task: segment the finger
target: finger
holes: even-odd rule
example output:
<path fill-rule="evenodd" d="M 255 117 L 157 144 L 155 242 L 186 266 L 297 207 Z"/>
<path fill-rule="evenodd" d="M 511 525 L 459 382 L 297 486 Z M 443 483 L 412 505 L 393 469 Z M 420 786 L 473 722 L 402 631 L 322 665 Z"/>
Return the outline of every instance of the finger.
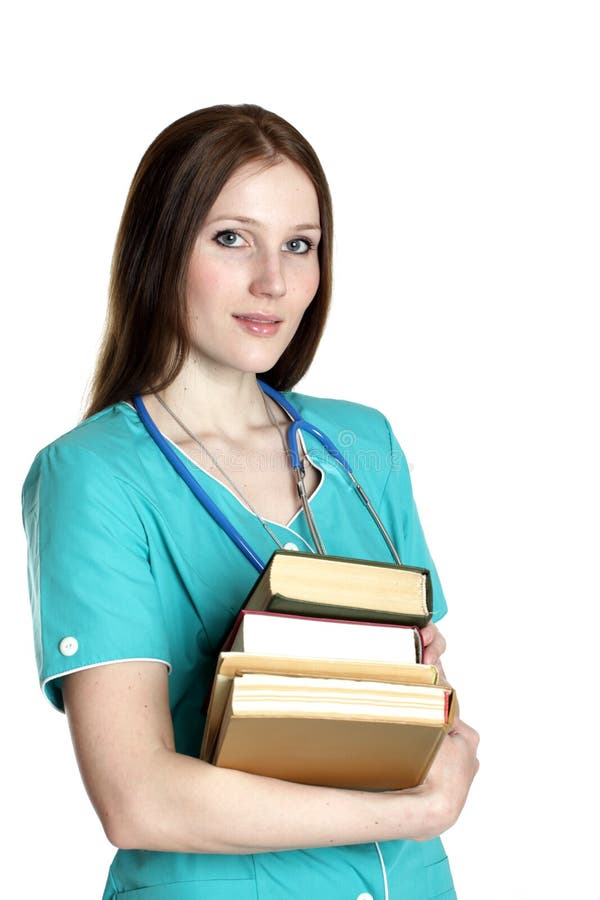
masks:
<path fill-rule="evenodd" d="M 451 736 L 456 735 L 463 737 L 466 740 L 476 749 L 479 745 L 480 739 L 479 733 L 460 718 L 456 717 L 449 733 Z"/>
<path fill-rule="evenodd" d="M 449 686 L 449 682 L 443 667 L 443 665 L 440 659 L 438 659 L 435 664 L 434 664 L 438 672 L 438 684 L 445 685 Z"/>
<path fill-rule="evenodd" d="M 446 651 L 446 642 L 443 636 L 438 631 L 432 642 L 424 646 L 424 662 L 428 664 L 436 664 L 441 656 Z"/>
<path fill-rule="evenodd" d="M 439 633 L 436 625 L 430 622 L 425 627 L 421 629 L 421 634 L 424 646 L 428 646 L 435 639 L 435 635 Z"/>
<path fill-rule="evenodd" d="M 445 649 L 446 645 L 445 639 L 437 627 L 434 623 L 430 623 L 421 630 L 421 635 L 424 647 L 435 645 L 443 648 L 441 652 Z"/>
<path fill-rule="evenodd" d="M 438 653 L 438 656 L 440 656 L 445 652 L 447 644 L 446 645 L 446 640 L 442 634 L 438 631 L 434 644 Z"/>

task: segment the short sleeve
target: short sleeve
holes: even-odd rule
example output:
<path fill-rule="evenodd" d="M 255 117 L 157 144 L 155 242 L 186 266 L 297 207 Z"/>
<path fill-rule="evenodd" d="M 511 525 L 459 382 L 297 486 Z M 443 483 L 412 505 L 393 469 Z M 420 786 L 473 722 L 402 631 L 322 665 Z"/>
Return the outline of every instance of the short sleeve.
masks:
<path fill-rule="evenodd" d="M 437 621 L 447 613 L 446 602 L 436 567 L 429 551 L 414 499 L 410 475 L 406 458 L 389 424 L 386 420 L 390 444 L 389 472 L 381 503 L 381 508 L 386 520 L 393 524 L 397 544 L 403 564 L 424 567 L 430 571 L 433 597 L 433 620 Z"/>
<path fill-rule="evenodd" d="M 23 516 L 28 545 L 28 580 L 33 619 L 35 648 L 40 682 L 49 700 L 59 709 L 63 709 L 60 677 L 70 672 L 106 663 L 134 659 L 160 660 L 170 667 L 168 639 L 160 599 L 150 566 L 147 536 L 127 485 L 111 469 L 107 462 L 88 448 L 58 441 L 38 454 L 26 479 L 23 490 Z"/>

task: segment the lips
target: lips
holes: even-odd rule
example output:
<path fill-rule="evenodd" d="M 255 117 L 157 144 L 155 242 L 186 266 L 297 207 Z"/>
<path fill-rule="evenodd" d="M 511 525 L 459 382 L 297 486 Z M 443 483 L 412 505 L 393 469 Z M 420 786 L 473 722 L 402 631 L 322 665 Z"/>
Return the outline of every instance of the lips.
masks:
<path fill-rule="evenodd" d="M 264 323 L 275 324 L 282 321 L 279 317 L 269 316 L 259 313 L 253 313 L 255 312 L 247 314 L 234 314 L 234 318 L 242 320 L 264 324 Z"/>
<path fill-rule="evenodd" d="M 280 326 L 283 320 L 277 317 L 268 315 L 258 312 L 253 312 L 246 314 L 234 314 L 233 317 L 238 322 L 240 327 L 248 334 L 261 337 L 268 337 L 277 334 Z"/>

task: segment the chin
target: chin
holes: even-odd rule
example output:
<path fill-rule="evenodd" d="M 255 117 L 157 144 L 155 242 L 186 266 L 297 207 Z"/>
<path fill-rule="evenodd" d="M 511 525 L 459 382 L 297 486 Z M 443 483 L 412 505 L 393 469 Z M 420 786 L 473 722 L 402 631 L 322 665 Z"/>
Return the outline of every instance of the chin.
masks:
<path fill-rule="evenodd" d="M 267 372 L 274 367 L 284 351 L 278 353 L 245 355 L 246 357 L 227 360 L 223 360 L 224 364 L 228 366 L 244 373 L 258 375 Z"/>
<path fill-rule="evenodd" d="M 269 371 L 277 362 L 285 351 L 288 345 L 285 345 L 257 348 L 253 352 L 236 354 L 238 366 L 243 371 L 258 373 L 263 373 Z"/>

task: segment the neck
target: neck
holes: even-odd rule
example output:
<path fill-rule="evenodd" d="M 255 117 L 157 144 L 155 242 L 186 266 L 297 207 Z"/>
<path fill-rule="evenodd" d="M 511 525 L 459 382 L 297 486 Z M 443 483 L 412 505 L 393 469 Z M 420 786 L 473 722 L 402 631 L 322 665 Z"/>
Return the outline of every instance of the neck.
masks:
<path fill-rule="evenodd" d="M 176 379 L 159 394 L 168 405 L 194 433 L 219 436 L 239 440 L 254 429 L 262 427 L 269 422 L 261 390 L 254 373 L 245 373 L 229 369 L 224 372 L 216 367 L 205 369 L 186 362 Z M 144 399 L 152 417 L 164 432 L 173 439 L 171 432 L 178 427 L 152 395 L 147 395 Z M 268 400 L 278 419 L 282 419 L 281 413 L 272 401 Z"/>

